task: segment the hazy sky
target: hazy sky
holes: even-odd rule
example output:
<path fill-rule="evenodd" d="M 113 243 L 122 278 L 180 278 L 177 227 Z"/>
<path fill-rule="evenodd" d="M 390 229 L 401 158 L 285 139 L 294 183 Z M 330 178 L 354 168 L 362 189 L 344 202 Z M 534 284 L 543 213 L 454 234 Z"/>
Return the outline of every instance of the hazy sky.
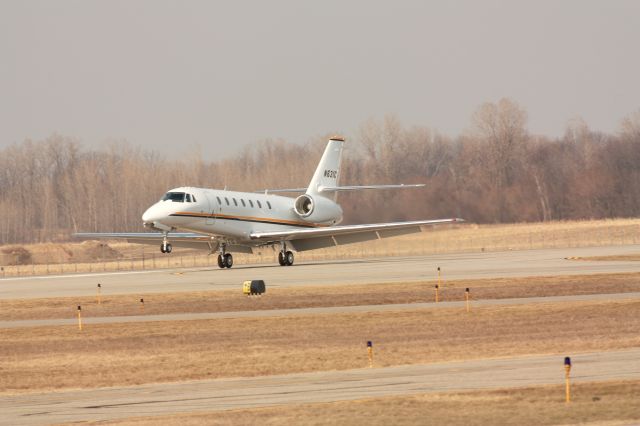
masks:
<path fill-rule="evenodd" d="M 16 1 L 0 0 L 0 148 L 27 138 L 42 139 L 55 132 L 78 138 L 91 147 L 112 139 L 122 139 L 172 156 L 199 143 L 207 159 L 229 156 L 242 146 L 270 137 L 301 143 L 330 131 L 353 137 L 366 119 L 395 113 L 405 125 L 426 125 L 455 137 L 469 125 L 471 113 L 483 102 L 510 96 L 528 110 L 530 131 L 555 137 L 563 134 L 567 121 L 580 115 L 594 129 L 614 133 L 623 117 L 640 107 L 640 1 L 587 1 L 583 0 L 523 1 L 254 1 Z"/>

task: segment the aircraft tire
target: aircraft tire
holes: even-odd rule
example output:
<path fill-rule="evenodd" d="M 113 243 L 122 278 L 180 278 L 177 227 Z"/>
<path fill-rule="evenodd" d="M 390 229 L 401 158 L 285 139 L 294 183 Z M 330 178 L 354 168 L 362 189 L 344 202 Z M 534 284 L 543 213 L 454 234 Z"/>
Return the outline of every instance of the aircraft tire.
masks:
<path fill-rule="evenodd" d="M 224 257 L 224 266 L 227 268 L 231 268 L 233 265 L 233 258 L 231 254 L 230 253 L 226 253 Z"/>
<path fill-rule="evenodd" d="M 281 250 L 278 254 L 278 261 L 281 267 L 286 265 L 285 258 L 285 257 L 282 251 Z"/>
<path fill-rule="evenodd" d="M 164 244 L 161 244 L 160 249 L 160 250 L 162 253 L 166 253 L 165 249 Z"/>
<path fill-rule="evenodd" d="M 168 243 L 167 245 L 166 243 L 166 247 L 165 249 L 166 253 L 171 253 L 172 249 L 172 245 Z"/>
<path fill-rule="evenodd" d="M 224 263 L 222 255 L 218 255 L 217 260 L 217 261 L 219 268 L 225 268 L 225 261 Z"/>
<path fill-rule="evenodd" d="M 286 266 L 292 266 L 294 262 L 294 256 L 293 252 L 289 251 L 288 250 L 285 254 L 285 262 Z"/>

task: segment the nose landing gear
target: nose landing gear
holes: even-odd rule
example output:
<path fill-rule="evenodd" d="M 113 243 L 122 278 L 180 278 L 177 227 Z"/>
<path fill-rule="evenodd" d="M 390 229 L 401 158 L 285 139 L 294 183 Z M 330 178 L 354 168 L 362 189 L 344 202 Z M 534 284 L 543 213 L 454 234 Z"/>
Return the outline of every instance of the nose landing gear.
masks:
<path fill-rule="evenodd" d="M 225 246 L 221 244 L 220 249 L 220 254 L 219 254 L 217 259 L 218 265 L 220 268 L 231 268 L 233 265 L 233 258 L 231 254 L 229 253 L 225 253 Z"/>
<path fill-rule="evenodd" d="M 161 252 L 164 253 L 171 253 L 172 249 L 172 245 L 166 241 L 163 241 L 163 242 L 160 247 Z"/>

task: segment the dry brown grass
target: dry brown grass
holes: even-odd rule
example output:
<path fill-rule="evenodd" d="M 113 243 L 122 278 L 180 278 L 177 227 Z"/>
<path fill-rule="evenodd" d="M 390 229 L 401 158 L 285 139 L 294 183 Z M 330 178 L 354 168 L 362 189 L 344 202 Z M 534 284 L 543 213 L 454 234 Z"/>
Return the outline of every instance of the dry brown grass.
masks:
<path fill-rule="evenodd" d="M 613 220 L 579 221 L 493 225 L 458 224 L 429 227 L 422 233 L 331 248 L 298 253 L 296 262 L 340 259 L 464 252 L 511 250 L 543 248 L 599 246 L 640 243 L 640 219 L 617 219 Z M 96 248 L 96 243 L 80 243 L 21 245 L 31 253 L 34 259 L 45 264 L 12 266 L 15 259 L 10 256 L 0 256 L 0 265 L 5 265 L 0 276 L 58 274 L 84 272 L 215 266 L 216 256 L 207 256 L 204 252 L 176 248 L 171 255 L 160 254 L 158 246 L 145 246 L 111 241 L 108 248 Z M 276 263 L 276 253 L 269 248 L 253 255 L 235 254 L 234 258 L 235 264 Z M 103 261 L 88 261 L 89 257 L 97 260 L 102 257 Z M 116 252 L 109 255 L 109 249 Z"/>
<path fill-rule="evenodd" d="M 74 326 L 4 329 L 0 347 L 0 392 L 7 393 L 66 388 L 111 386 L 225 377 L 264 375 L 359 368 L 367 365 L 365 342 L 372 339 L 376 347 L 375 366 L 384 366 L 515 355 L 613 350 L 640 346 L 640 300 L 602 303 L 540 304 L 530 306 L 474 308 L 468 315 L 463 309 L 423 310 L 375 313 L 295 316 L 289 317 L 90 325 L 81 332 Z"/>
<path fill-rule="evenodd" d="M 434 301 L 434 286 L 436 281 L 421 282 L 313 287 L 303 287 L 283 289 L 269 289 L 265 296 L 258 298 L 249 298 L 236 291 L 216 291 L 102 296 L 99 306 L 96 297 L 77 297 L 17 300 L 0 300 L 0 320 L 75 318 L 77 305 L 81 305 L 84 317 L 204 312 L 217 312 L 318 307 L 425 302 Z M 464 300 L 464 288 L 470 288 L 474 300 L 528 297 L 631 292 L 640 291 L 640 272 L 602 275 L 511 278 L 463 280 L 444 280 L 438 297 L 441 301 Z M 141 309 L 139 301 L 142 296 L 145 301 L 144 312 Z"/>
<path fill-rule="evenodd" d="M 286 425 L 366 424 L 370 426 L 403 425 L 535 425 L 582 424 L 586 422 L 610 425 L 628 424 L 640 421 L 640 382 L 636 381 L 619 382 L 581 383 L 573 385 L 573 402 L 568 405 L 564 403 L 563 386 L 541 386 L 518 389 L 430 394 L 311 404 L 303 404 L 252 409 L 221 411 L 199 414 L 189 414 L 127 419 L 99 424 L 142 426 L 164 424 L 187 426 L 210 425 Z"/>

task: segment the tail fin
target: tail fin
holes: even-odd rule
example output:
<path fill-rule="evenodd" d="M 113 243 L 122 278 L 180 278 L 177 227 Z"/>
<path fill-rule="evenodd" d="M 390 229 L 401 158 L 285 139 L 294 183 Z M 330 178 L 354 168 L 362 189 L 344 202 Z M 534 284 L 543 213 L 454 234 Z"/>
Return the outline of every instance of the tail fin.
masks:
<path fill-rule="evenodd" d="M 310 195 L 316 195 L 328 198 L 335 199 L 335 193 L 329 193 L 321 191 L 322 187 L 337 187 L 338 183 L 343 146 L 345 139 L 337 136 L 331 138 L 328 143 L 307 190 L 306 193 Z"/>

